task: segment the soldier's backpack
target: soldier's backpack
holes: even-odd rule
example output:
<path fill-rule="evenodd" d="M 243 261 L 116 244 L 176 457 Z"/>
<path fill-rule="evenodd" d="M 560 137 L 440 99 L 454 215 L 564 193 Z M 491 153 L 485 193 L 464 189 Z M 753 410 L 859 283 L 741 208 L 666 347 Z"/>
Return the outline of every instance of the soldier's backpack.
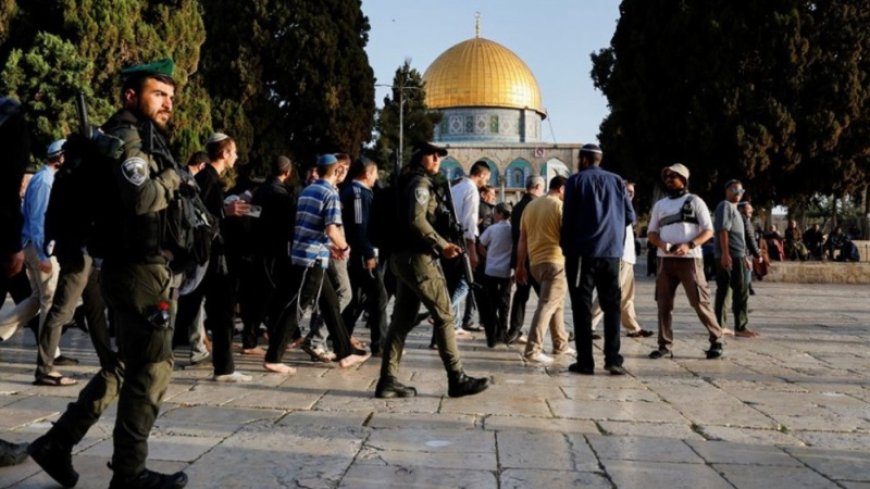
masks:
<path fill-rule="evenodd" d="M 65 162 L 55 177 L 45 219 L 46 244 L 54 240 L 54 253 L 60 259 L 76 259 L 84 246 L 93 257 L 121 256 L 131 251 L 126 249 L 121 224 L 128 218 L 124 214 L 115 169 L 118 159 L 124 150 L 124 141 L 96 130 L 90 137 L 74 134 L 69 135 L 65 147 Z M 199 196 L 194 179 L 174 163 L 170 162 L 181 175 L 184 183 L 162 214 L 160 236 L 161 247 L 172 253 L 170 267 L 177 273 L 189 273 L 208 262 L 212 242 L 218 231 L 216 219 L 206 209 Z"/>

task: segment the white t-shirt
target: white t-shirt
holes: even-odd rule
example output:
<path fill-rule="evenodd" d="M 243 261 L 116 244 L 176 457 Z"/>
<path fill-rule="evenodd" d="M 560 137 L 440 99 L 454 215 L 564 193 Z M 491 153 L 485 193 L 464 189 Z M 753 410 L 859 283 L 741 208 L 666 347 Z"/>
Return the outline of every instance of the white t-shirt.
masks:
<path fill-rule="evenodd" d="M 488 227 L 480 237 L 480 243 L 487 248 L 485 275 L 500 278 L 510 278 L 510 261 L 512 250 L 512 240 L 511 225 L 509 221 L 505 220 Z"/>
<path fill-rule="evenodd" d="M 677 199 L 664 198 L 656 202 L 651 212 L 648 232 L 656 232 L 662 241 L 674 245 L 687 242 L 696 237 L 704 230 L 714 230 L 708 208 L 701 198 L 692 194 L 687 194 Z M 698 223 L 682 222 L 677 222 L 660 227 L 658 222 L 668 216 L 680 213 L 684 202 L 691 196 L 691 205 Z M 659 248 L 656 256 L 674 258 L 703 258 L 701 247 L 697 246 L 685 255 L 681 256 L 666 254 Z"/>
<path fill-rule="evenodd" d="M 469 178 L 463 177 L 460 182 L 451 187 L 452 197 L 456 213 L 456 219 L 463 228 L 465 238 L 473 242 L 479 234 L 478 223 L 480 200 L 479 190 Z"/>

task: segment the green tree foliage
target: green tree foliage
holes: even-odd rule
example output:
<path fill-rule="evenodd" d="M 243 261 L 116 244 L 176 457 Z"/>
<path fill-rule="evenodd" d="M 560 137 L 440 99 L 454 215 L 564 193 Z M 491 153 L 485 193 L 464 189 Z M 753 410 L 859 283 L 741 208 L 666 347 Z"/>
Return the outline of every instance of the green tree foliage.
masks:
<path fill-rule="evenodd" d="M 369 22 L 362 12 L 359 0 L 328 0 L 313 2 L 302 0 L 209 0 L 204 3 L 204 15 L 208 36 L 204 49 L 202 73 L 213 99 L 212 116 L 216 127 L 228 132 L 237 140 L 241 159 L 262 166 L 278 153 L 292 155 L 302 167 L 311 164 L 318 153 L 342 151 L 356 154 L 370 138 L 374 116 L 374 78 L 364 49 L 368 40 Z"/>
<path fill-rule="evenodd" d="M 658 184 L 661 167 L 680 160 L 692 169 L 691 188 L 712 201 L 721 198 L 721 185 L 730 178 L 744 179 L 755 200 L 783 202 L 816 192 L 849 192 L 867 183 L 867 134 L 870 94 L 868 62 L 870 13 L 859 0 L 753 2 L 749 0 L 696 2 L 675 0 L 624 0 L 620 6 L 621 16 L 610 46 L 593 55 L 592 78 L 608 99 L 612 112 L 602 124 L 600 137 L 609 165 L 626 176 L 641 181 L 641 194 Z"/>
<path fill-rule="evenodd" d="M 304 0 L 287 0 L 289 16 L 284 28 L 274 33 L 275 43 L 270 64 L 264 80 L 269 90 L 269 99 L 278 110 L 282 125 L 286 127 L 291 153 L 303 164 L 313 161 L 318 153 L 342 151 L 357 155 L 371 138 L 374 119 L 374 76 L 364 49 L 368 41 L 369 21 L 362 13 L 360 0 L 323 0 L 316 2 Z"/>
<path fill-rule="evenodd" d="M 269 74 L 276 70 L 273 53 L 280 48 L 276 41 L 277 35 L 289 22 L 292 3 L 285 0 L 253 0 L 242 2 L 234 0 L 209 0 L 204 2 L 204 19 L 207 35 L 203 50 L 201 69 L 198 75 L 208 87 L 212 100 L 212 118 L 215 128 L 231 135 L 237 142 L 240 161 L 253 163 L 263 173 L 265 164 L 276 154 L 286 154 L 290 152 L 288 129 L 269 88 Z"/>
<path fill-rule="evenodd" d="M 385 169 L 392 169 L 395 162 L 399 144 L 399 120 L 400 100 L 402 104 L 404 129 L 403 133 L 402 164 L 408 163 L 413 144 L 423 141 L 432 141 L 434 133 L 434 128 L 441 120 L 441 113 L 429 111 L 425 103 L 425 89 L 421 74 L 410 65 L 410 61 L 406 60 L 396 71 L 392 83 L 391 95 L 385 97 L 383 108 L 379 110 L 375 126 L 377 137 L 374 147 L 373 155 Z"/>
<path fill-rule="evenodd" d="M 34 141 L 43 141 L 67 132 L 75 120 L 72 98 L 76 90 L 83 89 L 88 97 L 89 112 L 93 122 L 102 122 L 118 106 L 120 84 L 119 71 L 125 66 L 169 56 L 176 61 L 175 78 L 179 83 L 175 101 L 174 129 L 176 149 L 182 156 L 199 147 L 210 130 L 210 105 L 205 87 L 187 80 L 198 68 L 200 47 L 206 38 L 198 0 L 60 0 L 17 0 L 17 13 L 9 29 L 15 33 L 0 51 L 8 54 L 0 78 L 0 89 L 19 97 L 29 110 L 36 111 L 45 122 L 34 125 Z"/>
<path fill-rule="evenodd" d="M 77 91 L 82 90 L 89 98 L 93 98 L 93 90 L 84 82 L 92 76 L 93 64 L 79 55 L 75 47 L 71 43 L 51 34 L 41 32 L 37 35 L 33 47 L 25 53 L 20 50 L 13 50 L 6 63 L 0 82 L 0 91 L 20 100 L 27 106 L 31 124 L 33 148 L 32 152 L 37 161 L 44 157 L 44 149 L 51 141 L 62 137 L 71 132 L 76 119 L 74 98 Z"/>

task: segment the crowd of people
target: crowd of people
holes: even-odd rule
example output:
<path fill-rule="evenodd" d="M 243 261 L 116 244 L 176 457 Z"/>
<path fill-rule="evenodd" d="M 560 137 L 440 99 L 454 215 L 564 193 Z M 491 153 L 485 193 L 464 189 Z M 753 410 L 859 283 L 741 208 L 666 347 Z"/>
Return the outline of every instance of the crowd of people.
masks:
<path fill-rule="evenodd" d="M 603 151 L 591 143 L 578 150 L 578 171 L 569 177 L 529 177 L 521 200 L 513 206 L 497 202 L 486 161 L 476 162 L 458 182 L 445 182 L 439 167 L 447 150 L 425 142 L 416 144 L 410 161 L 389 186 L 378 185 L 378 162 L 337 152 L 320 155 L 293 184 L 296 165 L 284 155 L 271 161 L 267 180 L 257 186 L 244 179 L 227 189 L 222 178 L 238 163 L 237 146 L 232 136 L 218 131 L 182 166 L 171 155 L 165 129 L 173 112 L 175 85 L 170 61 L 129 67 L 122 72 L 121 107 L 101 128 L 117 144 L 111 148 L 113 200 L 102 203 L 114 210 L 111 246 L 96 254 L 87 238 L 46 239 L 46 209 L 51 208 L 53 176 L 64 167 L 69 145 L 57 140 L 48 147 L 45 164 L 30 182 L 20 206 L 17 193 L 21 172 L 3 176 L 4 190 L 14 180 L 16 195 L 3 195 L 4 287 L 12 277 L 28 277 L 31 293 L 0 318 L 0 332 L 5 340 L 35 318 L 38 347 L 34 384 L 68 387 L 78 382 L 57 369 L 73 360 L 60 355 L 58 344 L 64 325 L 73 321 L 78 300 L 83 301 L 81 322 L 91 336 L 101 367 L 48 432 L 26 447 L 31 457 L 63 487 L 73 487 L 78 479 L 70 453 L 112 402 L 118 401 L 110 488 L 181 488 L 188 482 L 185 473 L 161 474 L 146 468 L 147 440 L 171 377 L 175 346 L 190 344 L 190 363 L 211 362 L 214 382 L 250 382 L 252 377 L 235 369 L 236 355 L 261 358 L 265 373 L 294 376 L 296 369 L 283 361 L 286 351 L 299 347 L 314 360 L 349 368 L 378 356 L 382 366 L 374 395 L 379 398 L 414 398 L 417 389 L 398 380 L 407 334 L 420 323 L 432 324 L 432 349 L 437 349 L 446 371 L 450 398 L 478 394 L 489 387 L 489 378 L 467 375 L 456 342 L 482 329 L 489 346 L 520 344 L 527 363 L 548 366 L 557 356 L 576 357 L 568 371 L 586 376 L 596 374 L 593 340 L 599 338 L 592 323 L 603 322 L 604 371 L 624 376 L 620 328 L 625 326 L 629 338 L 655 335 L 639 325 L 634 307 L 635 234 L 634 184 L 602 168 Z M 654 204 L 648 228 L 649 241 L 657 256 L 658 345 L 649 358 L 673 357 L 672 312 L 677 285 L 681 284 L 709 335 L 708 359 L 722 357 L 729 308 L 736 336 L 758 336 L 746 326 L 750 265 L 761 256 L 747 224 L 751 206 L 740 206 L 742 182 L 731 180 L 712 218 L 704 201 L 689 191 L 689 168 L 673 163 L 660 173 L 666 196 Z M 181 253 L 167 241 L 166 226 L 182 194 L 202 205 L 198 227 L 209 230 L 199 252 L 209 259 L 179 266 Z M 712 238 L 715 246 L 717 293 L 713 301 L 704 273 L 701 245 Z M 0 445 L 0 462 L 17 463 L 24 454 L 21 446 Z M 533 289 L 539 300 L 525 334 L 525 308 Z M 368 345 L 353 335 L 361 316 L 372 335 Z M 569 297 L 574 327 L 564 327 L 564 306 Z M 240 346 L 234 347 L 236 317 L 242 321 Z M 306 335 L 301 330 L 306 311 L 313 312 Z M 545 351 L 546 331 L 550 331 L 552 350 Z M 387 303 L 395 300 L 389 321 Z"/>

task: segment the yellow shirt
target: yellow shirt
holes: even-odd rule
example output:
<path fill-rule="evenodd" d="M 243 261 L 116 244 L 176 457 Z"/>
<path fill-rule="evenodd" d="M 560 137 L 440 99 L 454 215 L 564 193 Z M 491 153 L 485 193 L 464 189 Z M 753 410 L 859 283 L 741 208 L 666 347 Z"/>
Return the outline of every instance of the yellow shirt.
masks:
<path fill-rule="evenodd" d="M 522 214 L 521 225 L 521 231 L 525 233 L 529 260 L 531 265 L 546 263 L 564 264 L 564 256 L 560 247 L 560 234 L 563 202 L 557 197 L 548 195 L 536 199 L 529 203 Z"/>

